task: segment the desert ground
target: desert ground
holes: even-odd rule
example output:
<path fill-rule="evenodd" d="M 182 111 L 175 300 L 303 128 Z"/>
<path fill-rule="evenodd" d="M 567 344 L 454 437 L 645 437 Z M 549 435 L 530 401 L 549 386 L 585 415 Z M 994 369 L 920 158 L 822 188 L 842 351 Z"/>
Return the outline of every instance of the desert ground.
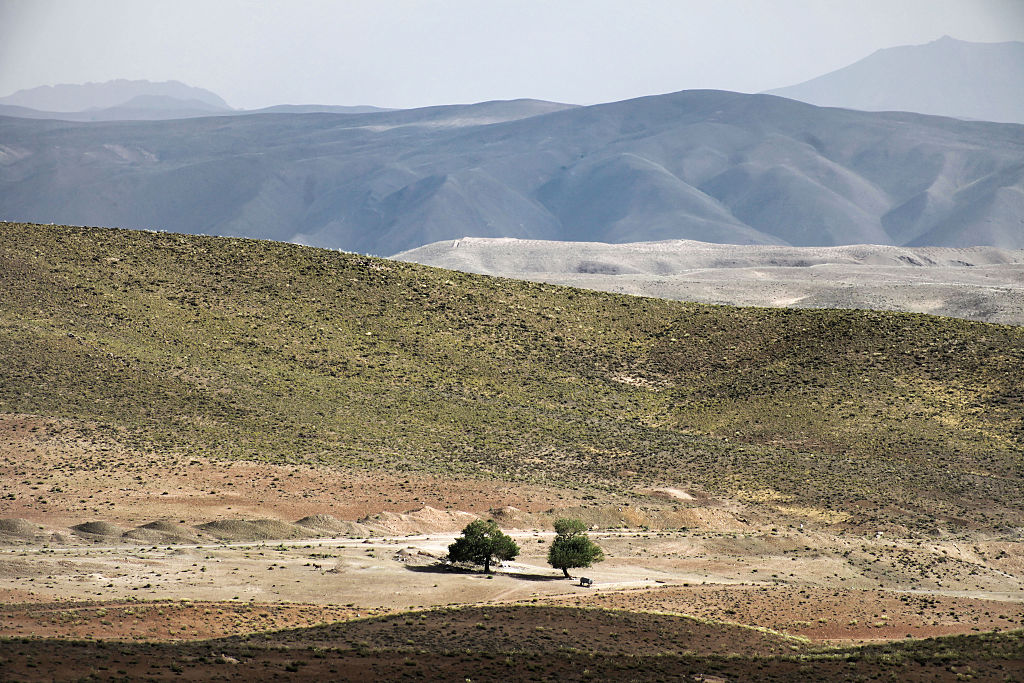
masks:
<path fill-rule="evenodd" d="M 438 477 L 343 471 L 309 465 L 273 465 L 182 456 L 170 469 L 159 457 L 119 449 L 51 419 L 6 414 L 0 422 L 0 643 L 13 679 L 76 679 L 83 675 L 176 677 L 184 660 L 198 681 L 214 656 L 240 660 L 234 648 L 255 636 L 345 624 L 356 631 L 315 644 L 304 630 L 303 647 L 339 648 L 339 642 L 418 648 L 417 670 L 438 655 L 433 671 L 463 672 L 423 630 L 411 635 L 406 630 L 449 609 L 575 608 L 588 614 L 694 618 L 693 624 L 716 624 L 712 632 L 683 636 L 679 656 L 720 651 L 776 652 L 772 648 L 842 647 L 991 632 L 1013 632 L 1024 628 L 1024 541 L 1017 532 L 905 537 L 844 524 L 844 520 L 713 498 L 685 485 L 636 491 L 632 500 L 601 500 L 562 489 Z M 447 546 L 469 519 L 494 517 L 522 547 L 520 556 L 489 574 L 442 563 Z M 592 589 L 565 579 L 545 562 L 553 518 L 564 515 L 586 519 L 608 559 L 573 574 L 594 579 Z M 338 654 L 329 668 L 295 665 L 296 658 L 260 650 L 261 669 L 227 667 L 237 679 L 273 672 L 292 677 L 410 674 L 412 667 L 392 653 L 357 664 Z M 550 627 L 534 612 L 503 623 L 502 628 L 571 633 L 544 666 L 572 652 L 581 633 L 597 638 L 618 628 L 549 616 Z M 124 664 L 104 670 L 82 640 L 118 648 Z M 41 665 L 58 642 L 75 651 L 60 650 L 67 667 Z M 132 643 L 177 647 L 146 659 Z M 625 656 L 613 638 L 594 652 L 610 658 Z M 482 617 L 468 618 L 452 632 L 469 638 Z M 609 658 L 599 669 L 612 678 L 630 676 Z M 522 642 L 522 634 L 503 634 L 494 651 Z M 1024 662 L 993 659 L 1012 674 Z M 750 644 L 751 633 L 782 640 Z M 537 677 L 551 676 L 554 669 L 538 668 Z"/>
<path fill-rule="evenodd" d="M 794 247 L 755 245 L 724 245 L 685 240 L 615 244 L 588 242 L 563 242 L 504 238 L 465 238 L 434 243 L 395 255 L 395 259 L 459 270 L 617 293 L 714 304 L 771 307 L 825 308 L 856 308 L 923 313 L 1003 324 L 1024 325 L 1024 251 L 986 247 L 954 248 L 863 245 L 832 247 Z"/>
<path fill-rule="evenodd" d="M 869 680 L 1024 680 L 1024 500 L 1021 496 L 1023 328 L 919 315 L 702 306 L 475 276 L 363 256 L 255 241 L 10 223 L 3 247 L 0 426 L 0 678 L 16 680 L 144 679 L 163 680 Z M 522 549 L 492 572 L 447 561 L 446 550 L 469 522 L 492 518 Z M 571 572 L 594 585 L 566 579 L 546 562 L 558 518 L 576 518 L 604 551 L 605 561 Z M 974 272 L 1006 255 L 963 251 L 961 270 Z M 950 260 L 915 252 L 939 265 L 903 266 L 924 274 Z"/>

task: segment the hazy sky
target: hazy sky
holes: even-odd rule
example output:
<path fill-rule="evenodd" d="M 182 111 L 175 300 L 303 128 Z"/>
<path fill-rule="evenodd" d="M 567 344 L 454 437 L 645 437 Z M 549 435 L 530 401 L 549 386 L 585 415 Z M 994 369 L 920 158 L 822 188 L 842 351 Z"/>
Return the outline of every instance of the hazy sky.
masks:
<path fill-rule="evenodd" d="M 361 104 L 397 107 L 528 97 L 585 104 L 693 88 L 715 88 L 752 92 L 793 84 L 843 66 L 887 46 L 925 43 L 947 34 L 963 40 L 989 42 L 1024 39 L 1024 0 L 431 0 L 0 0 L 0 96 L 34 86 L 116 79 L 178 80 L 215 91 L 235 107 L 252 108 L 281 103 Z"/>

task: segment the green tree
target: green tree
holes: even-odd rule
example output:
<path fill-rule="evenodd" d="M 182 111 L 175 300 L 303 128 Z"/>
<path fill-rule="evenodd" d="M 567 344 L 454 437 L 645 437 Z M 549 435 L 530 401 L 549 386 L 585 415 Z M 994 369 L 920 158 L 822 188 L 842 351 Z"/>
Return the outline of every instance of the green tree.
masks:
<path fill-rule="evenodd" d="M 451 544 L 448 549 L 448 559 L 453 562 L 469 562 L 483 565 L 485 572 L 490 573 L 490 566 L 493 561 L 510 560 L 515 558 L 519 554 L 520 549 L 513 539 L 502 532 L 494 521 L 475 520 L 463 528 L 462 535 Z"/>
<path fill-rule="evenodd" d="M 566 578 L 571 578 L 568 569 L 572 568 L 587 567 L 604 559 L 604 554 L 601 548 L 589 538 L 585 532 L 587 527 L 580 519 L 561 518 L 554 522 L 556 534 L 548 553 L 548 563 L 553 567 L 562 570 Z"/>

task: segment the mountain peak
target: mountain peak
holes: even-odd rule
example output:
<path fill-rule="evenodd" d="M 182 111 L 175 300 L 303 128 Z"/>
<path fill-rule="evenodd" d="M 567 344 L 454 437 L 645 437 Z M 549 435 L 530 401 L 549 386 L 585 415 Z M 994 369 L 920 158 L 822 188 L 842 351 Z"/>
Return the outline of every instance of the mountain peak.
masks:
<path fill-rule="evenodd" d="M 767 93 L 819 105 L 871 111 L 906 111 L 968 119 L 1018 123 L 1024 123 L 1024 90 L 1020 86 L 1024 81 L 1024 42 L 981 43 L 964 41 L 946 35 L 925 44 L 900 46 L 880 50 L 850 65 L 799 84 L 771 90 Z"/>

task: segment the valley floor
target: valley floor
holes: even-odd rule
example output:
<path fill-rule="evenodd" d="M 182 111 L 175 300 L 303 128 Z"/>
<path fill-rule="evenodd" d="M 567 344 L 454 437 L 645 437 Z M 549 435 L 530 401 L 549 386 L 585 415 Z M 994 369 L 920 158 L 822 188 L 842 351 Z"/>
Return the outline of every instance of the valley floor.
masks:
<path fill-rule="evenodd" d="M 843 519 L 713 498 L 682 484 L 625 495 L 512 484 L 181 457 L 168 472 L 167 460 L 85 443 L 77 433 L 68 443 L 25 416 L 6 416 L 0 458 L 0 662 L 13 680 L 129 677 L 176 678 L 417 678 L 677 678 L 705 675 L 704 680 L 732 680 L 757 674 L 784 680 L 898 673 L 903 680 L 955 677 L 959 672 L 999 681 L 1024 676 L 1024 540 L 1008 532 L 904 536 L 850 525 Z M 495 516 L 523 548 L 520 556 L 491 575 L 448 567 L 440 560 L 464 523 L 477 516 Z M 584 589 L 545 564 L 552 518 L 565 514 L 586 519 L 608 560 L 574 574 L 593 578 L 596 586 Z M 956 645 L 928 638 L 975 636 Z"/>

